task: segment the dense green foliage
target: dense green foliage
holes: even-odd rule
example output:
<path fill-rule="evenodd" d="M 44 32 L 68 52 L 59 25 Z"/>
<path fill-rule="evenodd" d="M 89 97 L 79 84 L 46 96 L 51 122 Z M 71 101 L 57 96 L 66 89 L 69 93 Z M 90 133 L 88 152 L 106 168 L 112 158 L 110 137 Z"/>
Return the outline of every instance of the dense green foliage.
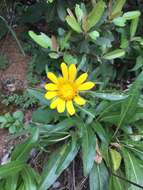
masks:
<path fill-rule="evenodd" d="M 32 80 L 35 75 L 39 78 L 49 71 L 59 74 L 60 63 L 64 61 L 69 65 L 73 63 L 76 64 L 79 73 L 88 72 L 90 80 L 96 83 L 95 89 L 84 94 L 88 101 L 86 105 L 82 107 L 76 107 L 77 115 L 70 117 L 67 113 L 60 114 L 54 111 L 49 108 L 49 102 L 44 97 L 45 90 L 41 89 L 29 88 L 29 96 L 35 97 L 39 104 L 38 108 L 33 113 L 32 120 L 28 128 L 23 130 L 23 134 L 27 134 L 28 138 L 23 144 L 17 145 L 11 155 L 11 162 L 0 167 L 0 187 L 6 190 L 48 190 L 57 179 L 76 157 L 79 153 L 83 164 L 83 172 L 85 177 L 89 177 L 89 190 L 138 190 L 143 187 L 142 173 L 143 165 L 143 146 L 142 135 L 143 127 L 142 123 L 143 119 L 143 96 L 142 92 L 143 82 L 143 53 L 142 55 L 143 46 L 141 14 L 141 0 L 131 6 L 126 0 L 115 0 L 106 2 L 102 0 L 92 1 L 48 0 L 50 1 L 40 1 L 29 6 L 20 3 L 16 3 L 17 23 L 21 26 L 27 26 L 27 31 L 22 35 L 23 43 L 23 48 L 25 52 L 31 54 L 33 58 L 31 65 L 32 70 L 31 85 L 36 84 Z M 55 147 L 45 164 L 43 169 L 40 174 L 33 169 L 29 162 L 31 150 L 35 149 L 37 153 L 49 151 L 53 146 Z M 3 120 L 6 116 L 1 117 Z"/>

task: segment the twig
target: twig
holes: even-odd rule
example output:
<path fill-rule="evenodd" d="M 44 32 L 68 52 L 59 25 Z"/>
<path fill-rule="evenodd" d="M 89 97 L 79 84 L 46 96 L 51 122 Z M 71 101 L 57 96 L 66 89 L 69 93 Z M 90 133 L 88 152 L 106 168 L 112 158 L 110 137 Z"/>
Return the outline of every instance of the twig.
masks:
<path fill-rule="evenodd" d="M 75 161 L 73 161 L 72 164 L 72 176 L 73 186 L 73 190 L 76 190 L 75 177 Z"/>
<path fill-rule="evenodd" d="M 85 177 L 85 179 L 84 177 L 76 188 L 76 190 L 82 190 L 83 186 L 84 187 L 86 180 L 87 182 L 88 177 Z"/>
<path fill-rule="evenodd" d="M 91 0 L 91 1 L 93 8 L 96 4 L 96 0 Z"/>
<path fill-rule="evenodd" d="M 17 37 L 15 32 L 14 31 L 8 24 L 4 17 L 0 16 L 0 19 L 4 22 L 6 26 L 9 30 L 16 41 L 19 48 L 22 54 L 25 56 L 25 53 L 20 43 L 20 42 Z"/>
<path fill-rule="evenodd" d="M 112 0 L 109 0 L 109 5 L 108 3 L 109 11 L 109 21 L 112 14 L 112 2 L 113 4 Z"/>

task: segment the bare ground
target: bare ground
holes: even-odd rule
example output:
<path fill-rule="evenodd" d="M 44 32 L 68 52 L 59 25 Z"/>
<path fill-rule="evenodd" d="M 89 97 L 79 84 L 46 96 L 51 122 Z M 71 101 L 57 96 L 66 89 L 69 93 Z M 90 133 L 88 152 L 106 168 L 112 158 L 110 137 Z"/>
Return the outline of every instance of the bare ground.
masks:
<path fill-rule="evenodd" d="M 8 79 L 15 79 L 23 82 L 24 85 L 26 81 L 27 64 L 30 60 L 30 57 L 26 56 L 23 56 L 19 49 L 19 48 L 15 40 L 11 34 L 9 32 L 0 42 L 0 55 L 1 55 L 5 56 L 8 60 L 9 64 L 8 68 L 5 70 L 4 71 L 0 70 L 0 91 L 2 91 L 2 83 L 6 81 Z M 8 134 L 7 130 L 0 129 L 0 160 L 7 151 L 8 151 L 9 147 Z M 8 107 L 4 107 L 0 102 L 0 115 L 6 113 L 4 112 L 13 111 L 12 109 Z M 16 32 L 17 36 L 22 31 L 17 29 Z M 22 88 L 24 87 L 22 86 L 21 86 Z"/>

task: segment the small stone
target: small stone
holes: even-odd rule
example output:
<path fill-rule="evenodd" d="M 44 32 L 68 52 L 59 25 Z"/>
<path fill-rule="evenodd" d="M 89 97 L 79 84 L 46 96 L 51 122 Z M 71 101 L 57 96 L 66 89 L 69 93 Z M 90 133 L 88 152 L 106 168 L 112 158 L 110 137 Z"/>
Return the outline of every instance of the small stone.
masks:
<path fill-rule="evenodd" d="M 53 184 L 53 188 L 59 188 L 61 185 L 59 181 L 58 181 Z"/>

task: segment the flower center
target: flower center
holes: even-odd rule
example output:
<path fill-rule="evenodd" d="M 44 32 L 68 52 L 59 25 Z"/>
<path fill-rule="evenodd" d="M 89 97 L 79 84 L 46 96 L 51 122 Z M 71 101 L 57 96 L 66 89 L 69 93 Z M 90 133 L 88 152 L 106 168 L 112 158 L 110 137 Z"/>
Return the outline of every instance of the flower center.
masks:
<path fill-rule="evenodd" d="M 69 83 L 65 83 L 61 85 L 59 91 L 59 95 L 62 99 L 67 100 L 71 100 L 75 97 L 77 93 L 77 89 L 76 88 L 73 84 Z"/>

